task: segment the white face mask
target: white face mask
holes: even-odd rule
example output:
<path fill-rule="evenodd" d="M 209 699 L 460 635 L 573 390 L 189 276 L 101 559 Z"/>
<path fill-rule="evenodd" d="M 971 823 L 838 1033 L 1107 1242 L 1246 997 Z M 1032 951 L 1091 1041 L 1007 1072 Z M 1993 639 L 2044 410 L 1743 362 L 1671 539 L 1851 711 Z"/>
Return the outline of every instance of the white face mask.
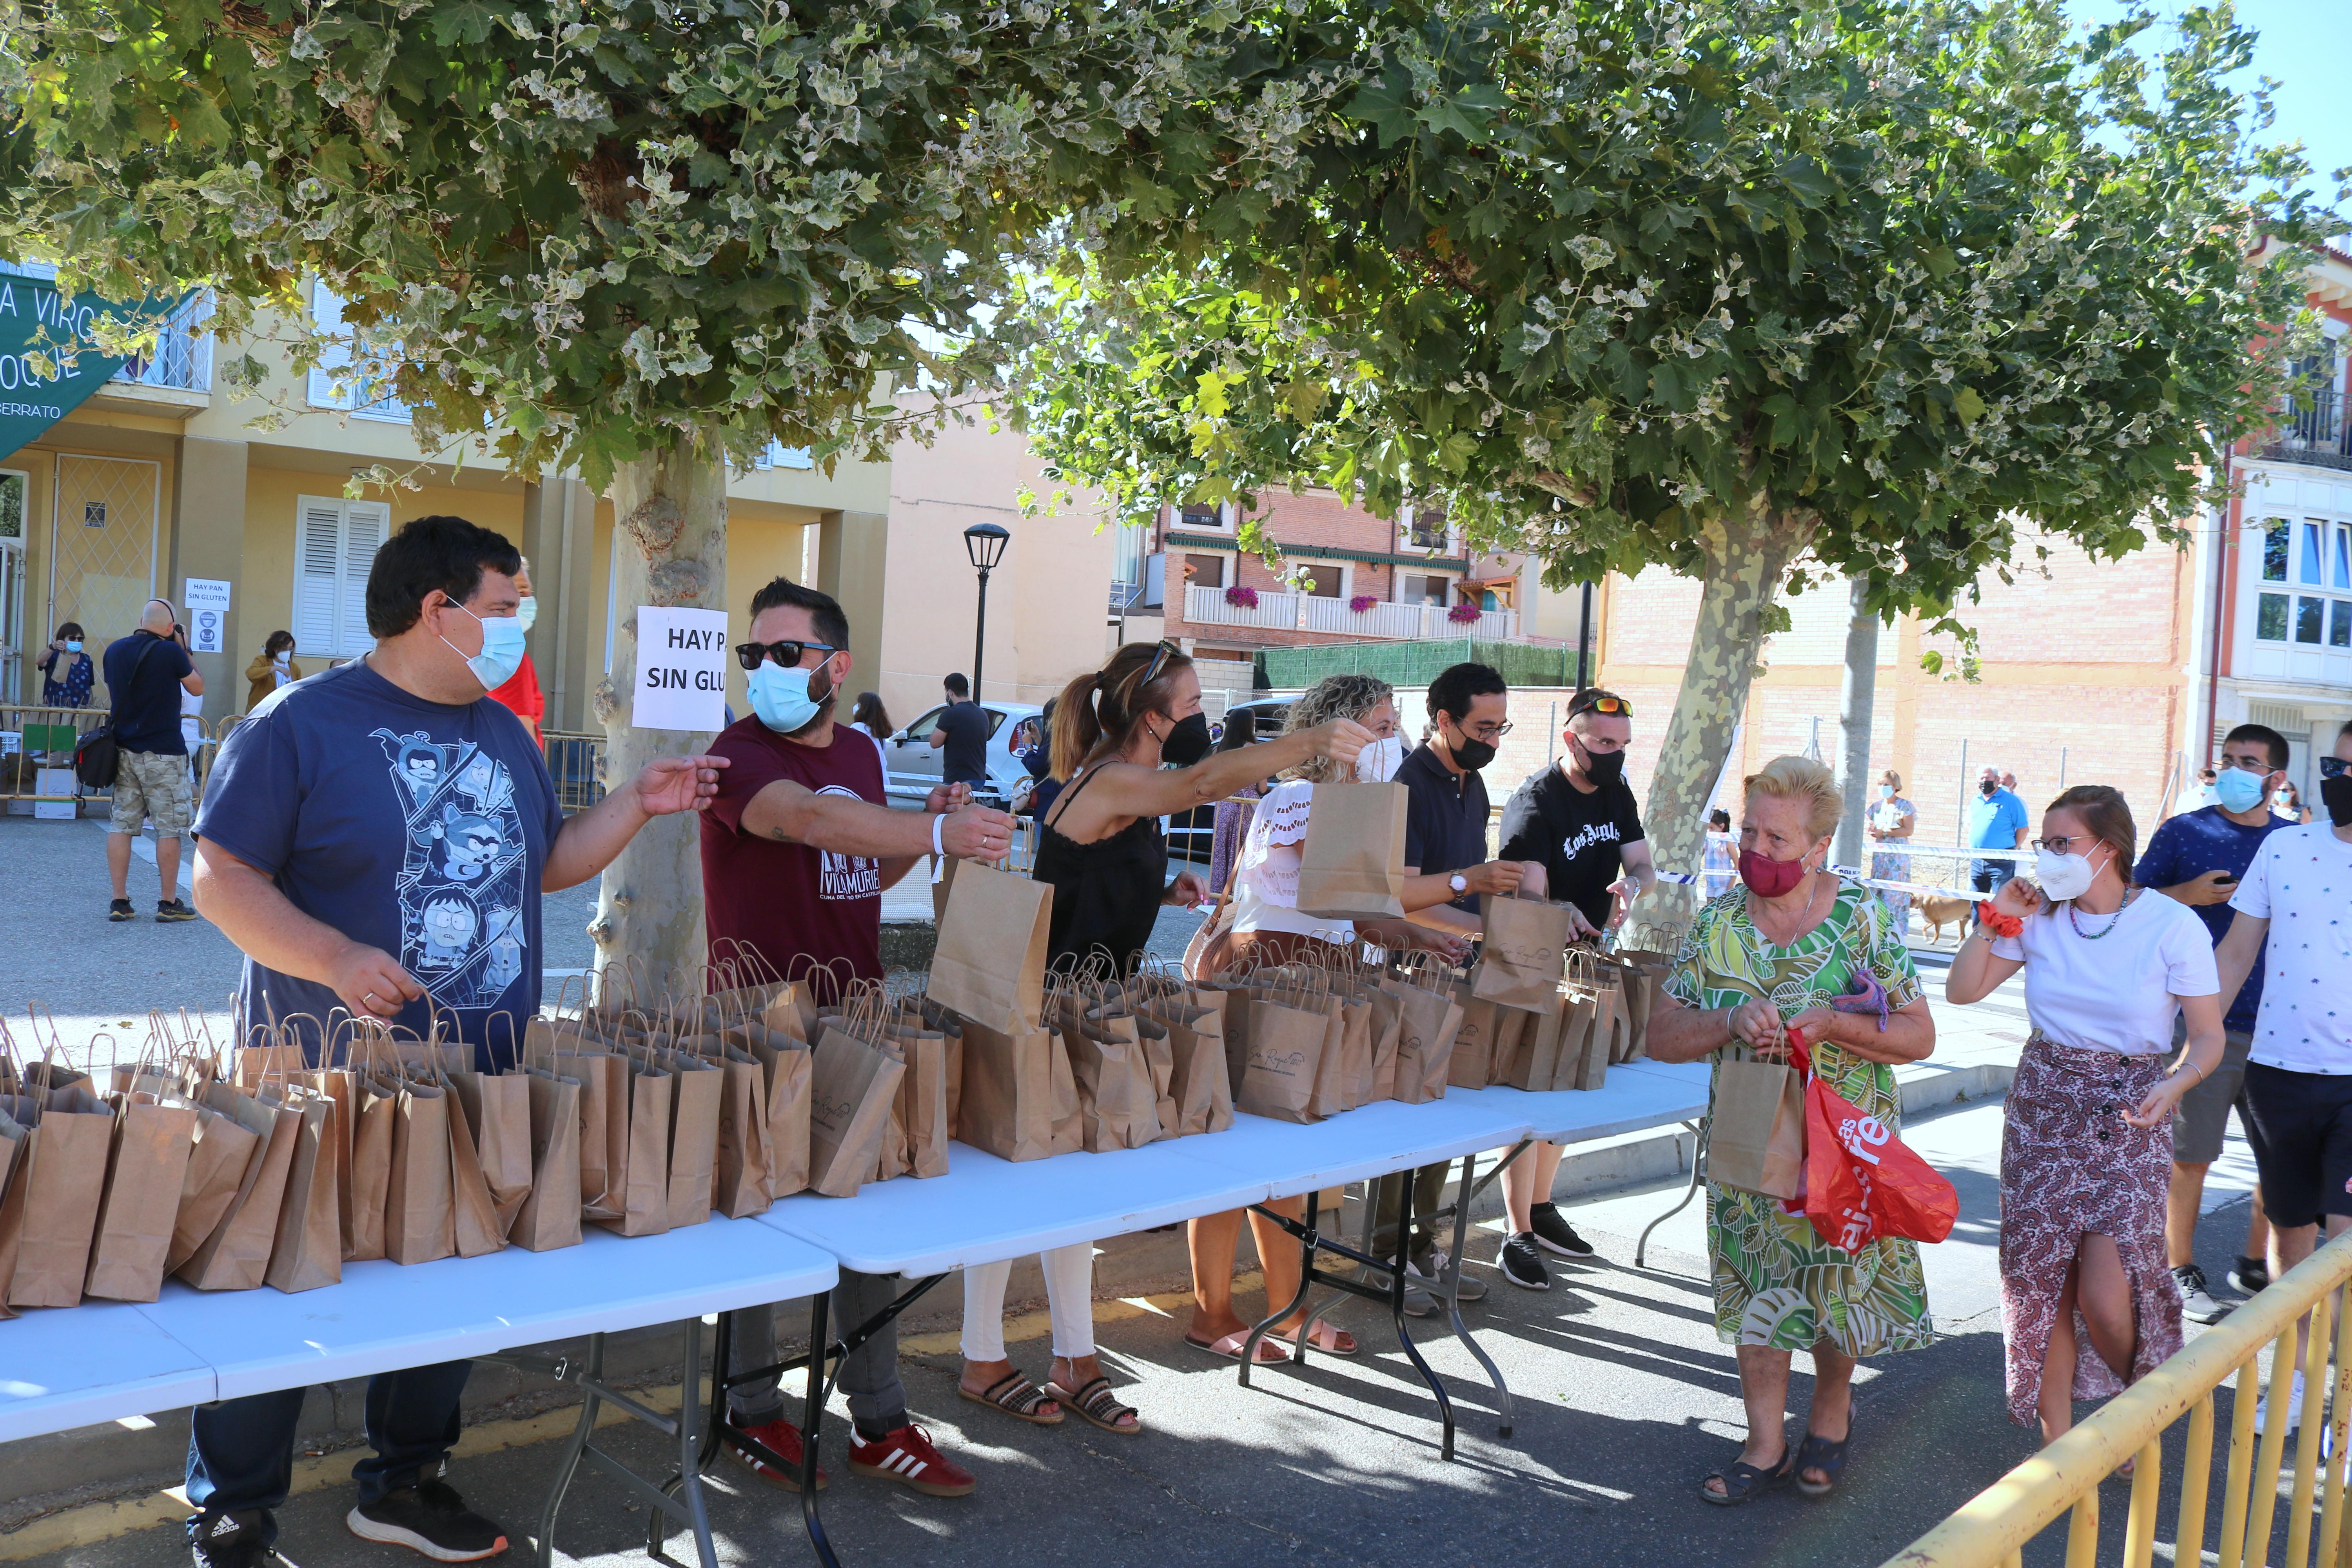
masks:
<path fill-rule="evenodd" d="M 1360 752 L 1354 764 L 1355 775 L 1359 782 L 1389 783 L 1401 766 L 1405 753 L 1401 737 L 1391 736 L 1371 742 Z"/>
<path fill-rule="evenodd" d="M 2078 854 L 2057 854 L 2045 848 L 2037 851 L 2036 879 L 2045 896 L 2057 902 L 2077 899 L 2092 886 L 2098 869 L 2086 856 Z"/>

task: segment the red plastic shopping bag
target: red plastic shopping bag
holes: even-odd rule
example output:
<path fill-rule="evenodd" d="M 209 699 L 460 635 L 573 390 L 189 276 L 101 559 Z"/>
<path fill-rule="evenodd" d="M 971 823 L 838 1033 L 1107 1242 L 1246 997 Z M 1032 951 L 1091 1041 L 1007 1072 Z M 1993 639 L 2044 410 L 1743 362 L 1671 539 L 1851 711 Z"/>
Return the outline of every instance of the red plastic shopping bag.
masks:
<path fill-rule="evenodd" d="M 1959 1208 L 1954 1187 L 1875 1118 L 1864 1114 L 1811 1071 L 1810 1056 L 1799 1030 L 1789 1031 L 1793 1061 L 1806 1078 L 1806 1184 L 1801 1206 L 1821 1237 L 1832 1245 L 1856 1255 L 1873 1240 L 1888 1236 L 1940 1243 L 1951 1231 Z"/>

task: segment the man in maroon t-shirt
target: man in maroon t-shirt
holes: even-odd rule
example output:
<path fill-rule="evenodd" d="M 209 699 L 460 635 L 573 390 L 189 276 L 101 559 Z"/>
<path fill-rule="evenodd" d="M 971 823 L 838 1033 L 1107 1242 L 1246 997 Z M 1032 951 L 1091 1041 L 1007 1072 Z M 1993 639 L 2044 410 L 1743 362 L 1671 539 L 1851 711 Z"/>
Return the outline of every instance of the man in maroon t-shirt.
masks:
<path fill-rule="evenodd" d="M 852 669 L 847 619 L 832 597 L 777 577 L 752 598 L 749 644 L 738 645 L 754 713 L 722 732 L 709 752 L 730 761 L 700 826 L 707 941 L 714 963 L 750 949 L 767 969 L 793 979 L 806 974 L 828 994 L 841 980 L 880 979 L 880 893 L 929 852 L 993 861 L 1008 853 L 1014 819 L 1003 812 L 967 804 L 965 785 L 935 788 L 922 813 L 887 807 L 879 750 L 865 734 L 834 724 L 835 700 Z M 838 1380 L 852 1414 L 851 1470 L 899 1482 L 933 1496 L 963 1496 L 973 1489 L 972 1476 L 941 1456 L 910 1418 L 898 1369 L 894 1321 L 844 1361 Z M 794 1489 L 803 1447 L 779 1388 L 738 1387 L 729 1395 L 731 1423 L 792 1464 L 789 1472 L 727 1447 L 769 1484 Z M 897 1297 L 896 1278 L 842 1270 L 832 1301 L 845 1332 L 884 1311 Z M 730 1365 L 737 1373 L 777 1363 L 772 1309 L 737 1313 Z"/>

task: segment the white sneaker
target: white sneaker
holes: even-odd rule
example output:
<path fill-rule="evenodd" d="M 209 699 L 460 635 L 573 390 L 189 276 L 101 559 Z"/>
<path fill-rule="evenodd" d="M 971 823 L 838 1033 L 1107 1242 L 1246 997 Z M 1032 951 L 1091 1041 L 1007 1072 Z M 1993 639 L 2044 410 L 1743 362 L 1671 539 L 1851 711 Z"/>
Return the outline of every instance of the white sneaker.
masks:
<path fill-rule="evenodd" d="M 2299 1429 L 2300 1415 L 2305 1405 L 2305 1375 L 2299 1369 L 2293 1375 L 2290 1397 L 2289 1416 L 2286 1429 L 2290 1434 Z M 2258 1436 L 2266 1433 L 2268 1397 L 2265 1393 L 2257 1403 L 2253 1430 Z"/>

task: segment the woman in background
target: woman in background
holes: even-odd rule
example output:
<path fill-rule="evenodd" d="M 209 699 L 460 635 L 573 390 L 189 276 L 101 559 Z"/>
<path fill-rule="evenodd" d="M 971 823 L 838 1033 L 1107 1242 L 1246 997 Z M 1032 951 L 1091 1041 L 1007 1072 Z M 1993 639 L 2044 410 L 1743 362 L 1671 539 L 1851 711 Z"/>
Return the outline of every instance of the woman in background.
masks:
<path fill-rule="evenodd" d="M 1728 890 L 1737 880 L 1733 848 L 1727 837 L 1733 828 L 1728 810 L 1717 808 L 1710 813 L 1707 826 L 1708 834 L 1703 853 L 1704 898 L 1711 900 Z"/>
<path fill-rule="evenodd" d="M 2310 825 L 2315 817 L 2310 808 L 2302 802 L 2298 789 L 2292 782 L 2283 784 L 2275 793 L 2272 803 L 2273 815 L 2284 819 L 2304 825 Z"/>
<path fill-rule="evenodd" d="M 1215 805 L 1213 816 L 1212 856 L 1209 886 L 1221 893 L 1227 889 L 1236 854 L 1248 830 L 1253 814 L 1252 801 L 1262 793 L 1262 786 L 1254 784 L 1236 791 L 1234 796 Z M 1256 742 L 1255 714 L 1245 709 L 1228 713 L 1215 749 L 1219 752 L 1241 750 Z"/>
<path fill-rule="evenodd" d="M 290 631 L 281 629 L 269 634 L 262 652 L 245 668 L 249 689 L 246 710 L 248 713 L 275 690 L 302 679 L 302 672 L 293 658 L 297 642 Z"/>
<path fill-rule="evenodd" d="M 488 695 L 515 713 L 523 721 L 535 742 L 546 749 L 541 727 L 546 705 L 530 655 L 526 651 L 514 675 Z M 517 616 L 526 636 L 535 624 L 536 603 L 528 558 L 523 557 L 515 582 L 520 597 Z"/>
<path fill-rule="evenodd" d="M 1893 846 L 1896 848 L 1874 848 L 1870 874 L 1873 880 L 1908 881 L 1911 863 L 1910 855 L 1897 851 L 1914 835 L 1916 822 L 1916 807 L 1900 794 L 1904 781 L 1895 770 L 1889 768 L 1883 773 L 1877 788 L 1878 798 L 1867 814 L 1868 834 L 1874 846 Z M 1911 896 L 1908 892 L 1882 888 L 1877 891 L 1894 917 L 1894 929 L 1898 937 L 1907 935 Z"/>
<path fill-rule="evenodd" d="M 57 708 L 82 708 L 89 704 L 95 676 L 94 662 L 84 649 L 84 631 L 79 623 L 69 621 L 58 626 L 56 637 L 37 665 L 43 674 L 42 706 Z"/>
<path fill-rule="evenodd" d="M 852 710 L 851 726 L 861 731 L 878 742 L 886 741 L 896 732 L 878 693 L 870 690 L 860 693 Z"/>

